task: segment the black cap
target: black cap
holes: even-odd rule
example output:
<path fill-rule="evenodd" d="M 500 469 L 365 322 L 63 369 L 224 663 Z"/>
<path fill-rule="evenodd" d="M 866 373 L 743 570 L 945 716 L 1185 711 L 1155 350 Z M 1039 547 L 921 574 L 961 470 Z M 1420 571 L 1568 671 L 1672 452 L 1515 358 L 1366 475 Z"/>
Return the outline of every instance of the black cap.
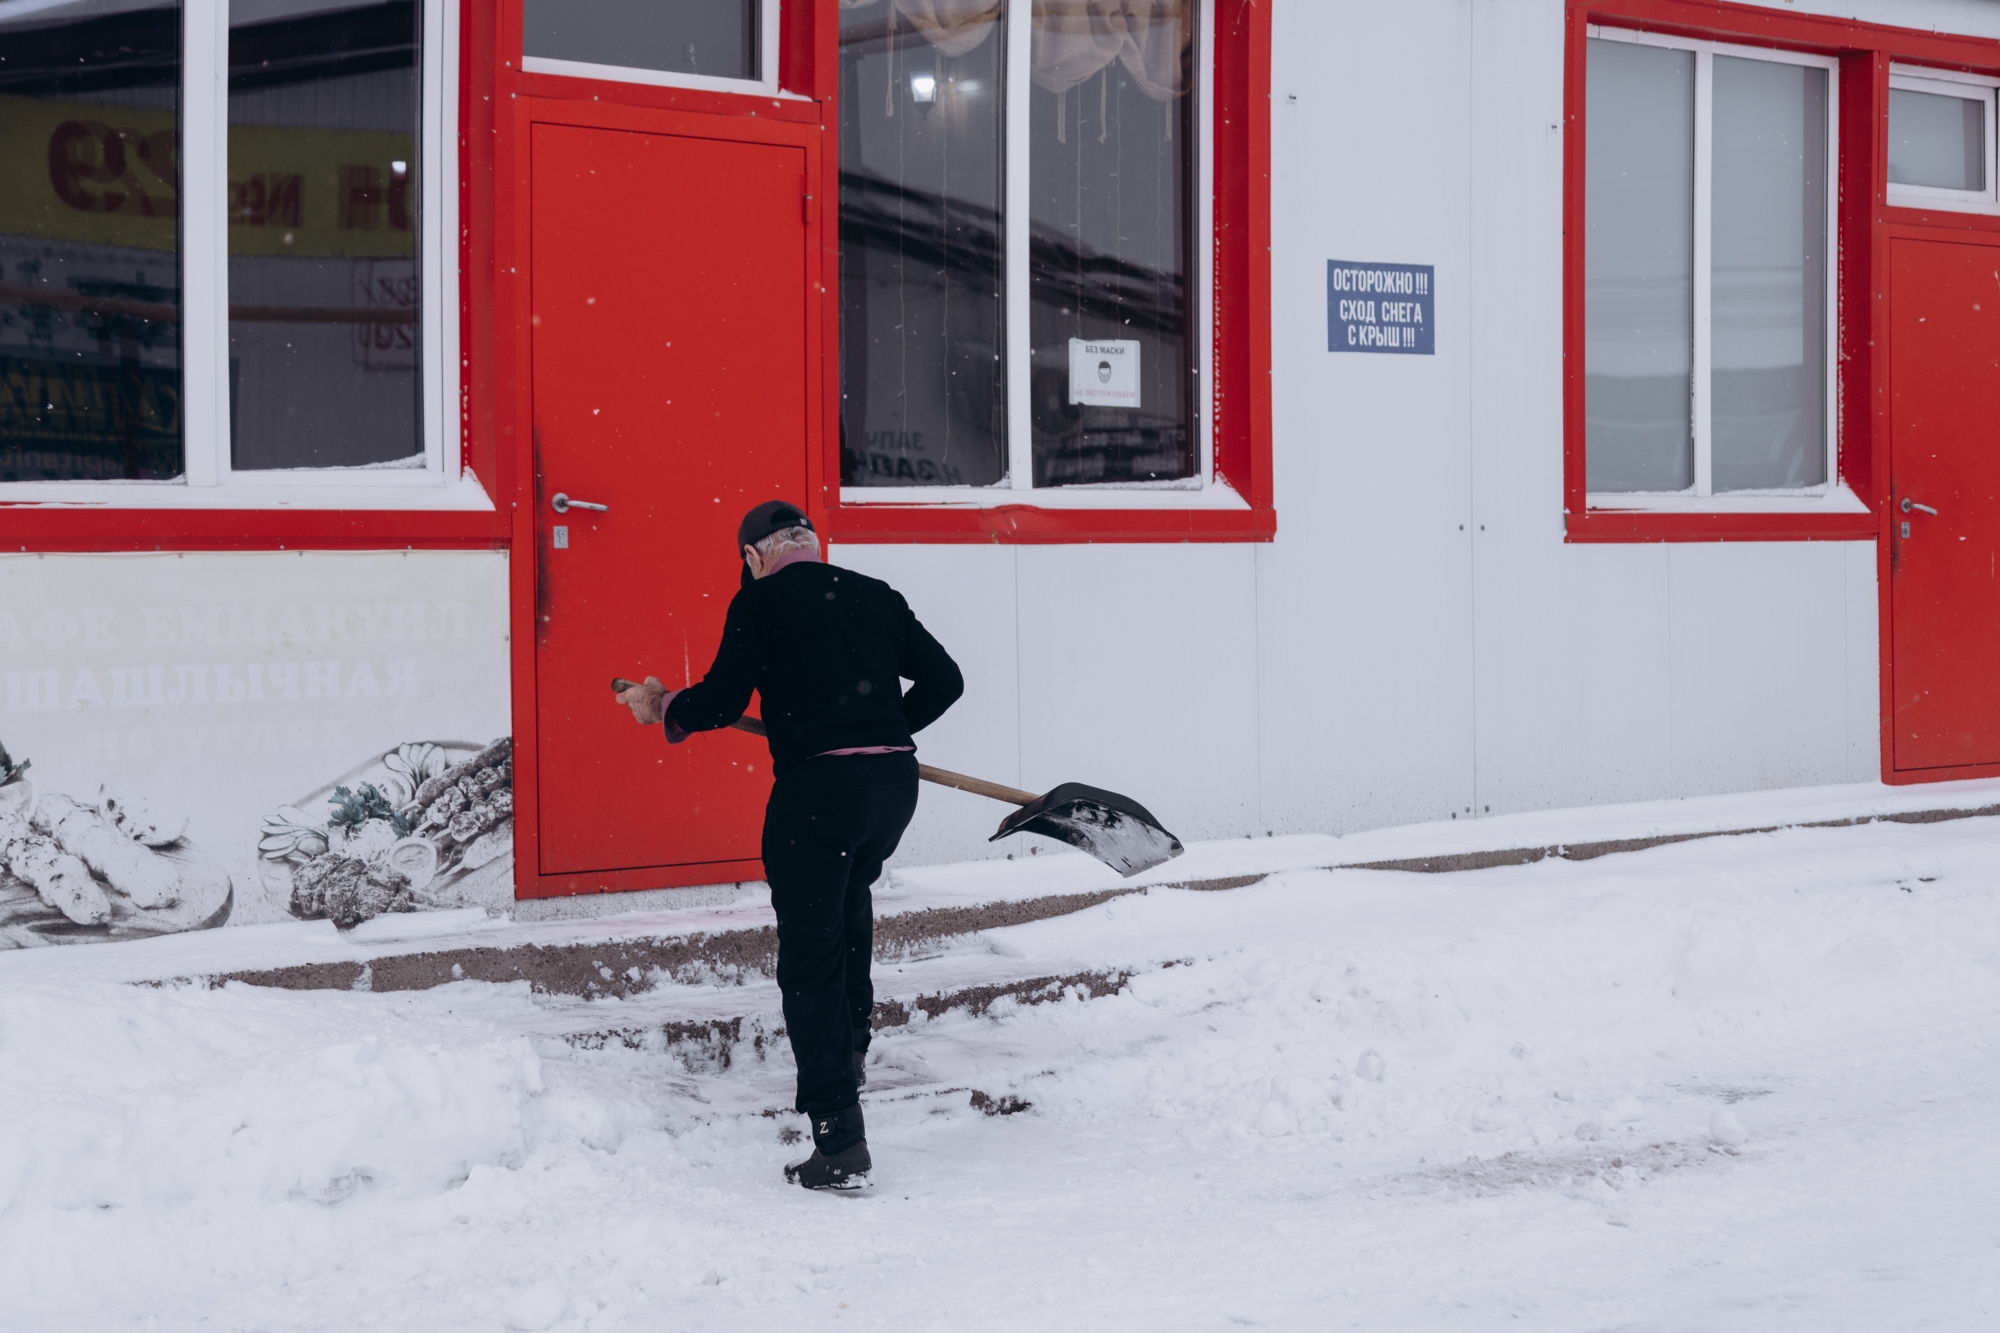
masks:
<path fill-rule="evenodd" d="M 803 511 L 788 502 L 774 500 L 765 502 L 751 509 L 739 523 L 735 553 L 741 560 L 743 547 L 754 545 L 775 533 L 792 528 L 803 528 L 813 531 L 813 525 Z"/>

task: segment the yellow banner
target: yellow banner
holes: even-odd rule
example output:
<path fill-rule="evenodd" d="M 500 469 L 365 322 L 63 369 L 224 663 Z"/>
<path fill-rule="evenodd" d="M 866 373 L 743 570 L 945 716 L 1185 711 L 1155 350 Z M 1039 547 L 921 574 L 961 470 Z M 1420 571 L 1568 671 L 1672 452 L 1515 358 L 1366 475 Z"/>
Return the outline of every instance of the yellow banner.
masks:
<path fill-rule="evenodd" d="M 0 233 L 163 250 L 174 249 L 178 204 L 178 143 L 171 111 L 74 101 L 0 96 Z M 412 258 L 417 188 L 414 135 L 337 129 L 237 126 L 229 130 L 229 253 L 319 257 Z"/>

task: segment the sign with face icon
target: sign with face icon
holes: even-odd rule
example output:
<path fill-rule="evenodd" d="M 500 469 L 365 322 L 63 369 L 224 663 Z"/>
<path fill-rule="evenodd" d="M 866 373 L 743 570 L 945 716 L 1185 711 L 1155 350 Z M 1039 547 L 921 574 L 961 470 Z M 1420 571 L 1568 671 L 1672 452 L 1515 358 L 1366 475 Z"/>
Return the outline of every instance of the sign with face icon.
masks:
<path fill-rule="evenodd" d="M 1070 379 L 1069 402 L 1079 405 L 1136 409 L 1142 405 L 1140 372 L 1141 344 L 1136 340 L 1095 341 L 1073 338 L 1069 340 Z"/>

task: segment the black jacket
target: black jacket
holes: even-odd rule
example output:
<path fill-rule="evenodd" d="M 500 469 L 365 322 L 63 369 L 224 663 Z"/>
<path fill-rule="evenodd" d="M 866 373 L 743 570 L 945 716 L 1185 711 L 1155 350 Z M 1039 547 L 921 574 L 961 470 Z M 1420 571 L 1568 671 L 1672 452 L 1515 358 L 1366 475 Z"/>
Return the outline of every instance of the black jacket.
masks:
<path fill-rule="evenodd" d="M 676 694 L 666 711 L 669 722 L 687 732 L 724 728 L 745 713 L 753 688 L 758 692 L 776 772 L 831 750 L 873 746 L 911 746 L 913 734 L 937 719 L 964 691 L 958 665 L 914 616 L 903 597 L 886 583 L 845 569 L 807 561 L 788 565 L 767 577 L 746 583 L 730 602 L 717 658 L 702 681 Z M 914 682 L 906 695 L 900 680 Z"/>

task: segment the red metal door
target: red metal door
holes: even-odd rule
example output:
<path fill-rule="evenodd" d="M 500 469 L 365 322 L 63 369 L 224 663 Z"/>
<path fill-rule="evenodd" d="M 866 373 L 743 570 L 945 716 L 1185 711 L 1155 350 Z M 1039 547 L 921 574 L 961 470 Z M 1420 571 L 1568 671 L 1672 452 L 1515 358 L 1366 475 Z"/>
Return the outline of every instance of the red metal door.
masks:
<path fill-rule="evenodd" d="M 1891 644 L 1893 768 L 1901 771 L 2000 762 L 2000 463 L 2000 245 L 1900 238 L 1892 242 L 1891 317 L 1892 470 Z"/>
<path fill-rule="evenodd" d="M 532 395 L 537 467 L 536 695 L 539 861 L 542 875 L 680 867 L 660 883 L 699 882 L 699 864 L 754 860 L 769 774 L 763 743 L 731 731 L 672 748 L 613 705 L 609 679 L 656 674 L 672 688 L 699 676 L 710 661 L 741 564 L 732 554 L 734 526 L 747 506 L 774 497 L 805 503 L 807 431 L 806 153 L 799 147 L 540 122 L 531 128 Z M 609 507 L 554 511 L 556 494 Z"/>

